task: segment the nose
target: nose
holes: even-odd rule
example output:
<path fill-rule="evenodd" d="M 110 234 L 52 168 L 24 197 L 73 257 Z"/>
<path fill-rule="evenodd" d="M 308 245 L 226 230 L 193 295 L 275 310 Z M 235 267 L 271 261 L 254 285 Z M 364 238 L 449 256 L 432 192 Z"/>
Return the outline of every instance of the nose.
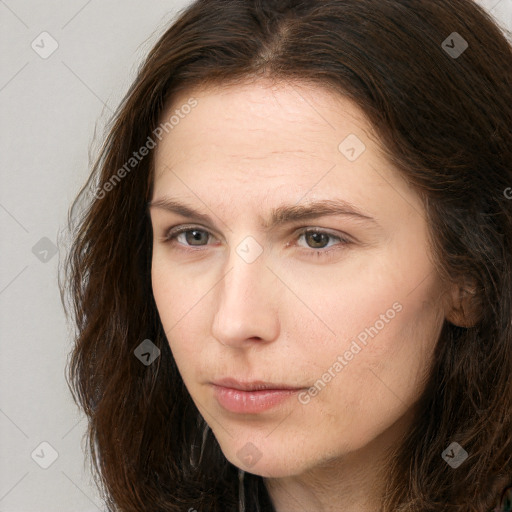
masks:
<path fill-rule="evenodd" d="M 283 292 L 278 290 L 282 285 L 276 275 L 266 266 L 265 251 L 254 261 L 248 262 L 236 252 L 235 247 L 231 252 L 229 261 L 227 265 L 228 270 L 221 282 L 215 287 L 214 301 L 216 309 L 212 327 L 212 335 L 222 344 L 236 348 L 252 347 L 254 343 L 270 342 L 278 338 L 279 330 L 278 305 L 277 296 Z"/>

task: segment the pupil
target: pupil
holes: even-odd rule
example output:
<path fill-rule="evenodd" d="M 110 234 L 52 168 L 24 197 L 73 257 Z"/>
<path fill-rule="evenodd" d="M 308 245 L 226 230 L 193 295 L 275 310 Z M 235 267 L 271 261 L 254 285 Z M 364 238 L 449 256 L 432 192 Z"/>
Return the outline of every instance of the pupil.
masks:
<path fill-rule="evenodd" d="M 323 233 L 311 233 L 310 236 L 311 237 L 313 238 L 313 246 L 314 244 L 318 244 L 322 245 L 321 240 L 323 237 L 325 242 L 325 238 L 327 235 Z M 320 238 L 320 242 L 319 240 Z"/>
<path fill-rule="evenodd" d="M 187 233 L 187 236 L 189 236 L 189 239 L 186 241 L 190 243 L 192 241 L 201 241 L 201 237 L 203 234 L 204 233 L 198 230 L 192 230 Z"/>

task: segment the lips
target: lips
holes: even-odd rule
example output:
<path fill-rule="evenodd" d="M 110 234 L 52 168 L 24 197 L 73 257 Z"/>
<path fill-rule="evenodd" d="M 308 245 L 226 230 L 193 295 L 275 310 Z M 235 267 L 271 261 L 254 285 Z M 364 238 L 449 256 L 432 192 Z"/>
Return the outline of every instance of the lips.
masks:
<path fill-rule="evenodd" d="M 226 388 L 243 391 L 277 390 L 282 390 L 295 391 L 303 388 L 277 383 L 273 383 L 262 381 L 256 381 L 245 382 L 239 381 L 233 378 L 223 378 L 212 382 L 214 385 Z"/>
<path fill-rule="evenodd" d="M 224 378 L 211 383 L 216 400 L 223 409 L 232 413 L 245 414 L 258 414 L 284 403 L 297 394 L 302 388 L 295 387 L 284 384 L 259 381 L 242 382 L 231 378 Z"/>

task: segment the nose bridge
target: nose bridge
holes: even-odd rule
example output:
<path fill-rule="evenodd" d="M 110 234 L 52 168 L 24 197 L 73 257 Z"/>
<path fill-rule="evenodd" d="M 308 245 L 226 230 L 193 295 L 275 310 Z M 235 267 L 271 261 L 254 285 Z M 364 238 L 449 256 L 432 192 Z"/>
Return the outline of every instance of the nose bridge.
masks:
<path fill-rule="evenodd" d="M 276 278 L 266 265 L 266 255 L 261 245 L 251 236 L 247 236 L 237 245 L 231 248 L 226 268 L 228 269 L 217 290 L 215 316 L 212 328 L 214 337 L 224 344 L 240 345 L 248 339 L 258 338 L 264 340 L 272 339 L 277 335 L 278 323 L 276 311 L 275 297 L 272 283 Z"/>

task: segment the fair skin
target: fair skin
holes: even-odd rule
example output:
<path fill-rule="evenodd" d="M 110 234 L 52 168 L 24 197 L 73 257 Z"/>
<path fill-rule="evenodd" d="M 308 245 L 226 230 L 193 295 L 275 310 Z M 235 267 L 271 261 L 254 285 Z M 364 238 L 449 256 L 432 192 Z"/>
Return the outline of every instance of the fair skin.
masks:
<path fill-rule="evenodd" d="M 370 127 L 354 104 L 321 88 L 260 81 L 242 86 L 190 91 L 175 99 L 164 119 L 193 96 L 199 103 L 160 141 L 155 154 L 155 179 L 152 201 L 169 196 L 209 216 L 210 220 L 190 218 L 157 206 L 149 207 L 153 231 L 152 285 L 157 308 L 181 376 L 198 409 L 211 428 L 226 458 L 240 469 L 263 476 L 277 511 L 354 512 L 378 512 L 384 485 L 384 463 L 389 461 L 389 451 L 399 444 L 413 417 L 413 408 L 423 390 L 444 318 L 453 320 L 450 297 L 455 295 L 435 273 L 429 249 L 424 209 L 417 195 L 406 185 L 381 152 Z M 227 411 L 216 401 L 210 381 L 222 377 L 285 383 L 303 388 L 302 401 L 295 397 L 261 413 L 243 414 Z M 264 229 L 260 219 L 268 220 L 272 209 L 282 205 L 306 205 L 322 199 L 344 199 L 375 221 L 348 215 L 318 216 Z M 351 133 L 367 147 L 353 162 L 337 147 Z M 374 333 L 355 355 L 350 356 L 351 343 L 368 328 Z M 260 457 L 252 465 L 236 453 L 251 442 Z M 257 241 L 241 247 L 258 257 L 249 263 L 236 250 L 247 236 Z M 176 226 L 189 226 L 191 230 L 165 243 L 165 234 Z M 298 232 L 304 228 L 328 231 L 322 238 Z M 314 385 L 321 378 L 326 385 L 314 394 Z"/>

